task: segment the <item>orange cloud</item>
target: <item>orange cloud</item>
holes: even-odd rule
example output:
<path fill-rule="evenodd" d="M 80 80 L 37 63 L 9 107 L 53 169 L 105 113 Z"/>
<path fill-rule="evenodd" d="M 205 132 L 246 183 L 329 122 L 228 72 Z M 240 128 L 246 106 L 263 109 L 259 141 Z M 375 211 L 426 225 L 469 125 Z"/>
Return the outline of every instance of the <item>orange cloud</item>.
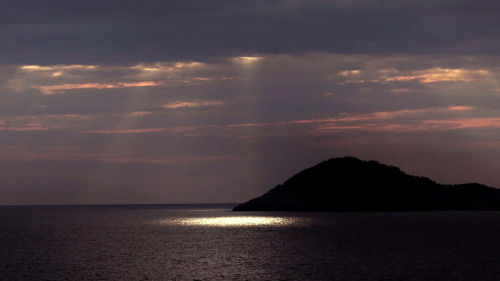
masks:
<path fill-rule="evenodd" d="M 416 81 L 420 83 L 425 84 L 440 82 L 466 82 L 475 81 L 489 77 L 493 75 L 492 71 L 481 69 L 449 68 L 444 68 L 437 67 L 433 68 L 403 73 L 394 69 L 382 69 L 377 72 L 383 76 L 371 77 L 365 75 L 357 79 L 352 79 L 355 76 L 360 76 L 363 72 L 360 70 L 346 70 L 338 72 L 337 75 L 342 77 L 351 78 L 350 79 L 339 83 L 339 85 L 352 84 L 374 83 L 393 82 L 403 82 Z M 401 90 L 406 92 L 406 89 Z M 397 89 L 392 91 L 398 91 Z"/>
<path fill-rule="evenodd" d="M 45 94 L 53 94 L 59 91 L 66 90 L 92 89 L 110 89 L 119 88 L 142 87 L 151 87 L 163 85 L 163 83 L 154 81 L 144 81 L 140 82 L 131 82 L 127 83 L 123 82 L 106 84 L 100 83 L 94 83 L 72 84 L 65 84 L 46 86 L 40 86 L 36 87 Z"/>
<path fill-rule="evenodd" d="M 65 75 L 69 72 L 76 70 L 77 71 L 90 71 L 98 69 L 98 65 L 53 65 L 49 66 L 31 65 L 25 65 L 20 67 L 20 69 L 26 72 L 31 73 L 35 72 L 38 73 L 42 73 L 42 75 L 48 75 L 54 78 L 58 78 Z"/>
<path fill-rule="evenodd" d="M 467 81 L 473 81 L 483 77 L 489 76 L 493 73 L 487 70 L 469 70 L 461 68 L 457 69 L 442 68 L 438 68 L 434 68 L 418 71 L 413 72 L 409 75 L 405 75 L 388 77 L 379 77 L 379 79 L 389 82 L 404 82 L 416 80 L 423 84 L 439 82 Z"/>
<path fill-rule="evenodd" d="M 72 70 L 92 70 L 97 68 L 97 66 L 95 65 L 56 65 L 50 66 L 30 65 L 25 65 L 20 67 L 20 69 L 27 71 L 51 71 Z"/>
<path fill-rule="evenodd" d="M 129 69 L 136 70 L 143 72 L 155 73 L 156 72 L 171 72 L 178 71 L 184 69 L 189 69 L 198 68 L 203 66 L 206 64 L 199 62 L 182 62 L 168 63 L 158 62 L 160 63 L 146 64 L 140 64 L 133 66 L 129 67 Z"/>

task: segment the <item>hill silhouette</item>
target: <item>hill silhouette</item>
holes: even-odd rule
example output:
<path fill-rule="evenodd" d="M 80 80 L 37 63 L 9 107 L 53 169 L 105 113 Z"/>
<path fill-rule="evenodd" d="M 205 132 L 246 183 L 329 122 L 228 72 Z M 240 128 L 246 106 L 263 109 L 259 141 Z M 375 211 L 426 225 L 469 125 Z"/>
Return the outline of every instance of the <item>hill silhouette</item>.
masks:
<path fill-rule="evenodd" d="M 453 185 L 447 185 L 439 184 L 425 177 L 414 176 L 406 174 L 396 167 L 385 165 L 375 161 L 365 161 L 352 157 L 330 159 L 308 169 L 301 171 L 280 185 L 276 186 L 265 194 L 235 207 L 233 211 L 405 211 L 428 210 L 500 210 L 500 190 L 476 183 Z"/>

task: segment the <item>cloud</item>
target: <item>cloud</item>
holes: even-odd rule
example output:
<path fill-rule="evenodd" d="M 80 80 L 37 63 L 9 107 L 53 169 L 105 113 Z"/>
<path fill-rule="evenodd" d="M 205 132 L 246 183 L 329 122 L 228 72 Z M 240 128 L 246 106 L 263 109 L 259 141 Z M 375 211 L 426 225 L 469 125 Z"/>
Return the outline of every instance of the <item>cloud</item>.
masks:
<path fill-rule="evenodd" d="M 0 155 L 6 160 L 11 161 L 45 161 L 68 162 L 80 162 L 84 161 L 116 163 L 141 164 L 168 164 L 188 162 L 213 161 L 227 160 L 232 158 L 236 158 L 238 156 L 226 156 L 222 155 L 218 156 L 201 156 L 179 157 L 169 157 L 165 158 L 159 157 L 151 157 L 147 158 L 139 157 L 116 155 L 112 153 L 85 152 L 87 153 L 79 152 L 52 152 L 48 151 L 46 152 L 24 151 L 0 151 Z"/>
<path fill-rule="evenodd" d="M 372 76 L 371 79 L 352 79 L 353 77 L 360 76 L 362 70 L 345 70 L 338 72 L 339 76 L 348 78 L 349 79 L 338 83 L 341 85 L 360 83 L 366 83 L 403 82 L 409 82 L 416 81 L 422 84 L 426 84 L 440 82 L 469 82 L 490 79 L 493 74 L 493 71 L 483 69 L 447 68 L 435 67 L 429 69 L 410 71 L 399 71 L 395 69 L 381 69 L 377 72 L 385 75 L 379 76 Z"/>
<path fill-rule="evenodd" d="M 483 129 L 500 128 L 500 118 L 485 118 L 466 118 L 447 120 L 426 120 L 423 124 L 437 129 L 446 130 L 473 129 Z"/>
<path fill-rule="evenodd" d="M 354 76 L 359 75 L 361 74 L 361 70 L 343 70 L 339 72 L 338 71 L 338 75 L 346 77 L 349 76 Z"/>
<path fill-rule="evenodd" d="M 129 67 L 128 69 L 140 71 L 142 75 L 148 73 L 151 75 L 158 74 L 162 74 L 182 71 L 192 69 L 196 69 L 205 66 L 205 64 L 201 62 L 193 61 L 188 61 L 186 62 L 180 61 L 171 63 L 159 62 L 147 64 L 143 63 Z"/>
<path fill-rule="evenodd" d="M 174 102 L 170 102 L 166 104 L 163 105 L 164 108 L 172 109 L 185 108 L 194 108 L 210 106 L 220 106 L 224 105 L 224 102 L 220 101 L 202 101 L 198 102 L 180 101 L 176 101 Z"/>
<path fill-rule="evenodd" d="M 168 129 L 162 128 L 146 128 L 144 129 L 126 129 L 106 130 L 96 130 L 84 131 L 85 133 L 106 134 L 143 134 L 148 133 L 163 132 L 167 130 Z"/>
<path fill-rule="evenodd" d="M 436 67 L 431 69 L 416 71 L 410 75 L 404 76 L 398 76 L 380 77 L 381 81 L 392 82 L 404 82 L 408 81 L 417 80 L 421 83 L 450 82 L 455 82 L 459 81 L 464 82 L 468 82 L 491 77 L 492 73 L 490 71 L 481 69 L 477 70 L 459 69 L 449 69 Z"/>
<path fill-rule="evenodd" d="M 20 131 L 18 132 L 27 131 L 41 131 L 52 130 L 57 129 L 57 127 L 53 127 L 47 128 L 49 127 L 43 127 L 39 126 L 36 124 L 29 124 L 29 125 L 24 127 L 20 127 L 4 126 L 6 127 L 0 126 L 0 131 Z"/>
<path fill-rule="evenodd" d="M 204 63 L 190 61 L 192 62 L 161 62 L 149 64 L 142 63 L 130 66 L 112 65 L 23 65 L 19 66 L 15 77 L 11 78 L 12 83 L 10 88 L 19 91 L 28 88 L 35 88 L 47 95 L 63 93 L 73 90 L 89 89 L 92 90 L 115 89 L 142 87 L 165 87 L 168 80 L 168 84 L 193 84 L 210 81 L 211 77 L 200 77 L 197 73 L 202 73 Z"/>
<path fill-rule="evenodd" d="M 3 120 L 0 121 L 0 131 L 15 131 L 20 132 L 27 131 L 25 132 L 34 131 L 56 131 L 73 130 L 87 126 L 95 121 L 95 116 L 79 114 L 57 114 L 53 115 L 47 114 L 43 114 L 39 115 L 6 116 Z"/>
<path fill-rule="evenodd" d="M 57 93 L 61 91 L 69 90 L 92 89 L 96 89 L 100 90 L 105 89 L 128 88 L 135 87 L 148 87 L 161 86 L 162 84 L 161 82 L 149 81 L 144 81 L 140 82 L 133 82 L 125 83 L 127 82 L 122 82 L 111 84 L 94 83 L 72 84 L 64 84 L 48 86 L 38 86 L 37 88 L 42 92 L 49 95 Z"/>
<path fill-rule="evenodd" d="M 498 13 L 500 8 L 496 2 L 491 0 L 477 0 L 473 6 L 467 1 L 416 1 L 402 0 L 380 1 L 315 1 L 299 2 L 292 0 L 262 1 L 212 1 L 205 3 L 196 0 L 174 1 L 147 1 L 141 4 L 131 0 L 109 0 L 105 4 L 89 1 L 75 3 L 60 1 L 36 5 L 27 0 L 6 1 L 0 14 L 3 43 L 0 47 L 0 58 L 3 62 L 15 64 L 57 64 L 116 63 L 127 64 L 140 62 L 174 61 L 209 61 L 225 57 L 257 56 L 263 54 L 296 54 L 308 52 L 321 52 L 345 54 L 451 54 L 485 54 L 498 55 Z"/>
<path fill-rule="evenodd" d="M 482 125 L 488 127 L 494 124 L 496 117 L 492 120 L 488 118 L 449 120 L 426 120 L 427 116 L 439 113 L 449 113 L 474 110 L 474 107 L 466 106 L 450 106 L 448 107 L 404 110 L 376 112 L 365 114 L 343 114 L 339 117 L 334 118 L 316 119 L 297 120 L 280 122 L 264 123 L 232 124 L 227 127 L 232 128 L 270 127 L 291 126 L 298 126 L 311 125 L 309 129 L 313 131 L 317 129 L 322 132 L 329 131 L 359 130 L 374 131 L 380 131 L 385 130 L 397 131 L 447 129 L 457 129 L 461 126 L 443 126 L 446 125 L 455 124 L 470 125 L 475 124 L 478 128 Z M 406 121 L 408 117 L 413 117 L 413 120 L 409 125 Z M 468 128 L 466 125 L 460 128 Z"/>
<path fill-rule="evenodd" d="M 20 67 L 20 69 L 28 71 L 39 71 L 58 72 L 68 70 L 93 70 L 97 68 L 97 66 L 95 65 L 58 65 L 50 66 L 30 65 L 24 65 Z"/>
<path fill-rule="evenodd" d="M 299 56 L 281 55 L 270 55 L 254 60 L 255 65 L 249 66 L 232 57 L 220 61 L 208 62 L 183 61 L 173 62 L 138 63 L 127 65 L 32 65 L 18 66 L 4 84 L 4 96 L 0 108 L 7 115 L 39 116 L 34 119 L 42 120 L 40 116 L 71 115 L 94 115 L 83 125 L 86 131 L 114 129 L 138 129 L 171 126 L 226 125 L 230 119 L 232 123 L 246 124 L 318 119 L 337 115 L 343 112 L 357 114 L 459 105 L 482 108 L 490 107 L 500 85 L 496 78 L 498 71 L 493 57 L 381 56 L 333 55 L 321 53 L 313 53 Z M 48 128 L 61 125 L 53 118 L 45 118 L 42 123 Z M 190 110 L 188 115 L 180 116 L 182 109 L 205 109 L 211 110 Z M 17 81 L 17 88 L 8 86 L 12 80 Z M 56 76 L 52 74 L 65 71 L 64 75 Z"/>

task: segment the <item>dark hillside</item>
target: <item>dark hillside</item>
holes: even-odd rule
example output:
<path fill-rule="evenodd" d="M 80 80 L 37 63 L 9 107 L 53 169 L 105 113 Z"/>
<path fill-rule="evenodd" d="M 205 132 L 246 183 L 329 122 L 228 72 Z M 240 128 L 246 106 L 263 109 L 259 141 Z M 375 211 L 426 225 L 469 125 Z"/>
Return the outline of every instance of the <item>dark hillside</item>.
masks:
<path fill-rule="evenodd" d="M 346 157 L 342 158 L 334 158 L 302 171 L 260 197 L 253 199 L 234 208 L 235 211 L 259 210 L 274 210 L 335 211 L 392 211 L 415 210 L 495 210 L 500 209 L 500 190 L 478 184 L 445 185 L 439 184 L 427 178 L 409 175 L 403 172 L 399 168 L 382 164 L 375 161 L 363 161 L 353 157 Z"/>

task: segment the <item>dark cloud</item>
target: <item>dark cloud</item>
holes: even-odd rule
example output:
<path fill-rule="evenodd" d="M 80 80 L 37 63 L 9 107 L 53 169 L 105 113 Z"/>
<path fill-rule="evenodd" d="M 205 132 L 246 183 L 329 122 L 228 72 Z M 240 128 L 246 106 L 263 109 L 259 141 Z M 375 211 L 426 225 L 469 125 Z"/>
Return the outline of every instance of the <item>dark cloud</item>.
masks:
<path fill-rule="evenodd" d="M 500 9 L 497 2 L 488 0 L 474 1 L 311 1 L 304 2 L 288 1 L 73 1 L 16 1 L 5 3 L 0 15 L 2 43 L 0 49 L 0 61 L 6 63 L 28 63 L 47 64 L 70 63 L 127 63 L 141 61 L 210 60 L 216 58 L 249 54 L 280 54 L 318 51 L 336 53 L 380 54 L 434 54 L 439 53 L 472 54 L 497 54 L 500 33 L 497 29 Z"/>

